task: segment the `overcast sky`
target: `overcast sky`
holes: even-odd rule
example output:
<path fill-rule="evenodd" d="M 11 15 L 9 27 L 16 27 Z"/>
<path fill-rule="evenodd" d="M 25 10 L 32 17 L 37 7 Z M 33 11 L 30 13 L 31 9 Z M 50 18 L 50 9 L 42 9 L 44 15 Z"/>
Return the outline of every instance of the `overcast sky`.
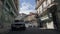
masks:
<path fill-rule="evenodd" d="M 35 0 L 19 0 L 19 13 L 22 13 L 29 14 L 29 12 L 35 12 Z"/>

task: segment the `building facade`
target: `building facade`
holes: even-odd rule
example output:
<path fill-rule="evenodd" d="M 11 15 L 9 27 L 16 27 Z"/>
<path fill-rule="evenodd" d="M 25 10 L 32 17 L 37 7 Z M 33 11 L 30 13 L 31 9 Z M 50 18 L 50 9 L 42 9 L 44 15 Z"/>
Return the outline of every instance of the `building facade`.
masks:
<path fill-rule="evenodd" d="M 29 12 L 31 13 L 26 17 L 25 16 L 24 21 L 28 21 L 28 23 L 32 23 L 32 25 L 35 25 L 33 26 L 38 27 L 37 19 L 35 18 L 36 14 L 36 13 Z"/>
<path fill-rule="evenodd" d="M 0 11 L 1 9 L 0 14 L 0 23 L 4 25 L 3 26 L 7 28 L 7 27 L 11 25 L 11 23 L 13 23 L 16 16 L 18 16 L 18 0 L 4 0 L 0 0 L 0 5 L 1 3 L 0 8 L 1 6 Z M 17 3 L 15 2 L 17 1 Z"/>
<path fill-rule="evenodd" d="M 45 27 L 47 29 L 55 29 L 57 26 L 59 28 L 60 21 L 59 23 L 60 19 L 60 15 L 59 17 L 60 11 L 59 13 L 60 7 L 60 0 L 36 0 L 36 5 L 37 3 L 36 8 L 37 12 L 40 17 L 40 18 L 43 22 L 43 27 Z M 57 24 L 57 22 L 58 22 L 58 23 Z"/>

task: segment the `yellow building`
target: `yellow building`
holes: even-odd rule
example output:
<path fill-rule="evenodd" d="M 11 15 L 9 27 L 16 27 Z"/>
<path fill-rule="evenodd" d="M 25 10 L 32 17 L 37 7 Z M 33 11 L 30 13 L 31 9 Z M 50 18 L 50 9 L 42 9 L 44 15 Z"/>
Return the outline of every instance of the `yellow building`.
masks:
<path fill-rule="evenodd" d="M 29 23 L 31 23 L 35 26 L 37 27 L 38 26 L 37 19 L 34 17 L 37 16 L 33 13 L 31 13 L 26 17 L 25 16 L 24 21 L 29 21 Z"/>

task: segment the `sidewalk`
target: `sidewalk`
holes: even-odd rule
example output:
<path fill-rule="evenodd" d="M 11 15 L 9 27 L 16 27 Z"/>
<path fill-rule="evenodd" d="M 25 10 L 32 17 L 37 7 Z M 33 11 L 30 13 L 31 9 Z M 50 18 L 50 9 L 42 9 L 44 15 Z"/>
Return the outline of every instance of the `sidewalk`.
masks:
<path fill-rule="evenodd" d="M 9 26 L 5 24 L 3 28 L 0 28 L 0 33 L 8 32 L 10 30 L 10 26 Z"/>

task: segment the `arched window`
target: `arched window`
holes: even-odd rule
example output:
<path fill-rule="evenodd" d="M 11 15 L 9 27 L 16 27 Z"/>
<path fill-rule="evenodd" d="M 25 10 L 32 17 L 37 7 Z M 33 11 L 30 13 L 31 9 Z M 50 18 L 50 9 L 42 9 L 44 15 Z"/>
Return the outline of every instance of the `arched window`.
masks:
<path fill-rule="evenodd" d="M 47 0 L 47 4 L 50 4 L 51 2 L 51 0 Z"/>
<path fill-rule="evenodd" d="M 46 1 L 44 1 L 43 5 L 43 9 L 44 8 L 47 6 Z"/>

